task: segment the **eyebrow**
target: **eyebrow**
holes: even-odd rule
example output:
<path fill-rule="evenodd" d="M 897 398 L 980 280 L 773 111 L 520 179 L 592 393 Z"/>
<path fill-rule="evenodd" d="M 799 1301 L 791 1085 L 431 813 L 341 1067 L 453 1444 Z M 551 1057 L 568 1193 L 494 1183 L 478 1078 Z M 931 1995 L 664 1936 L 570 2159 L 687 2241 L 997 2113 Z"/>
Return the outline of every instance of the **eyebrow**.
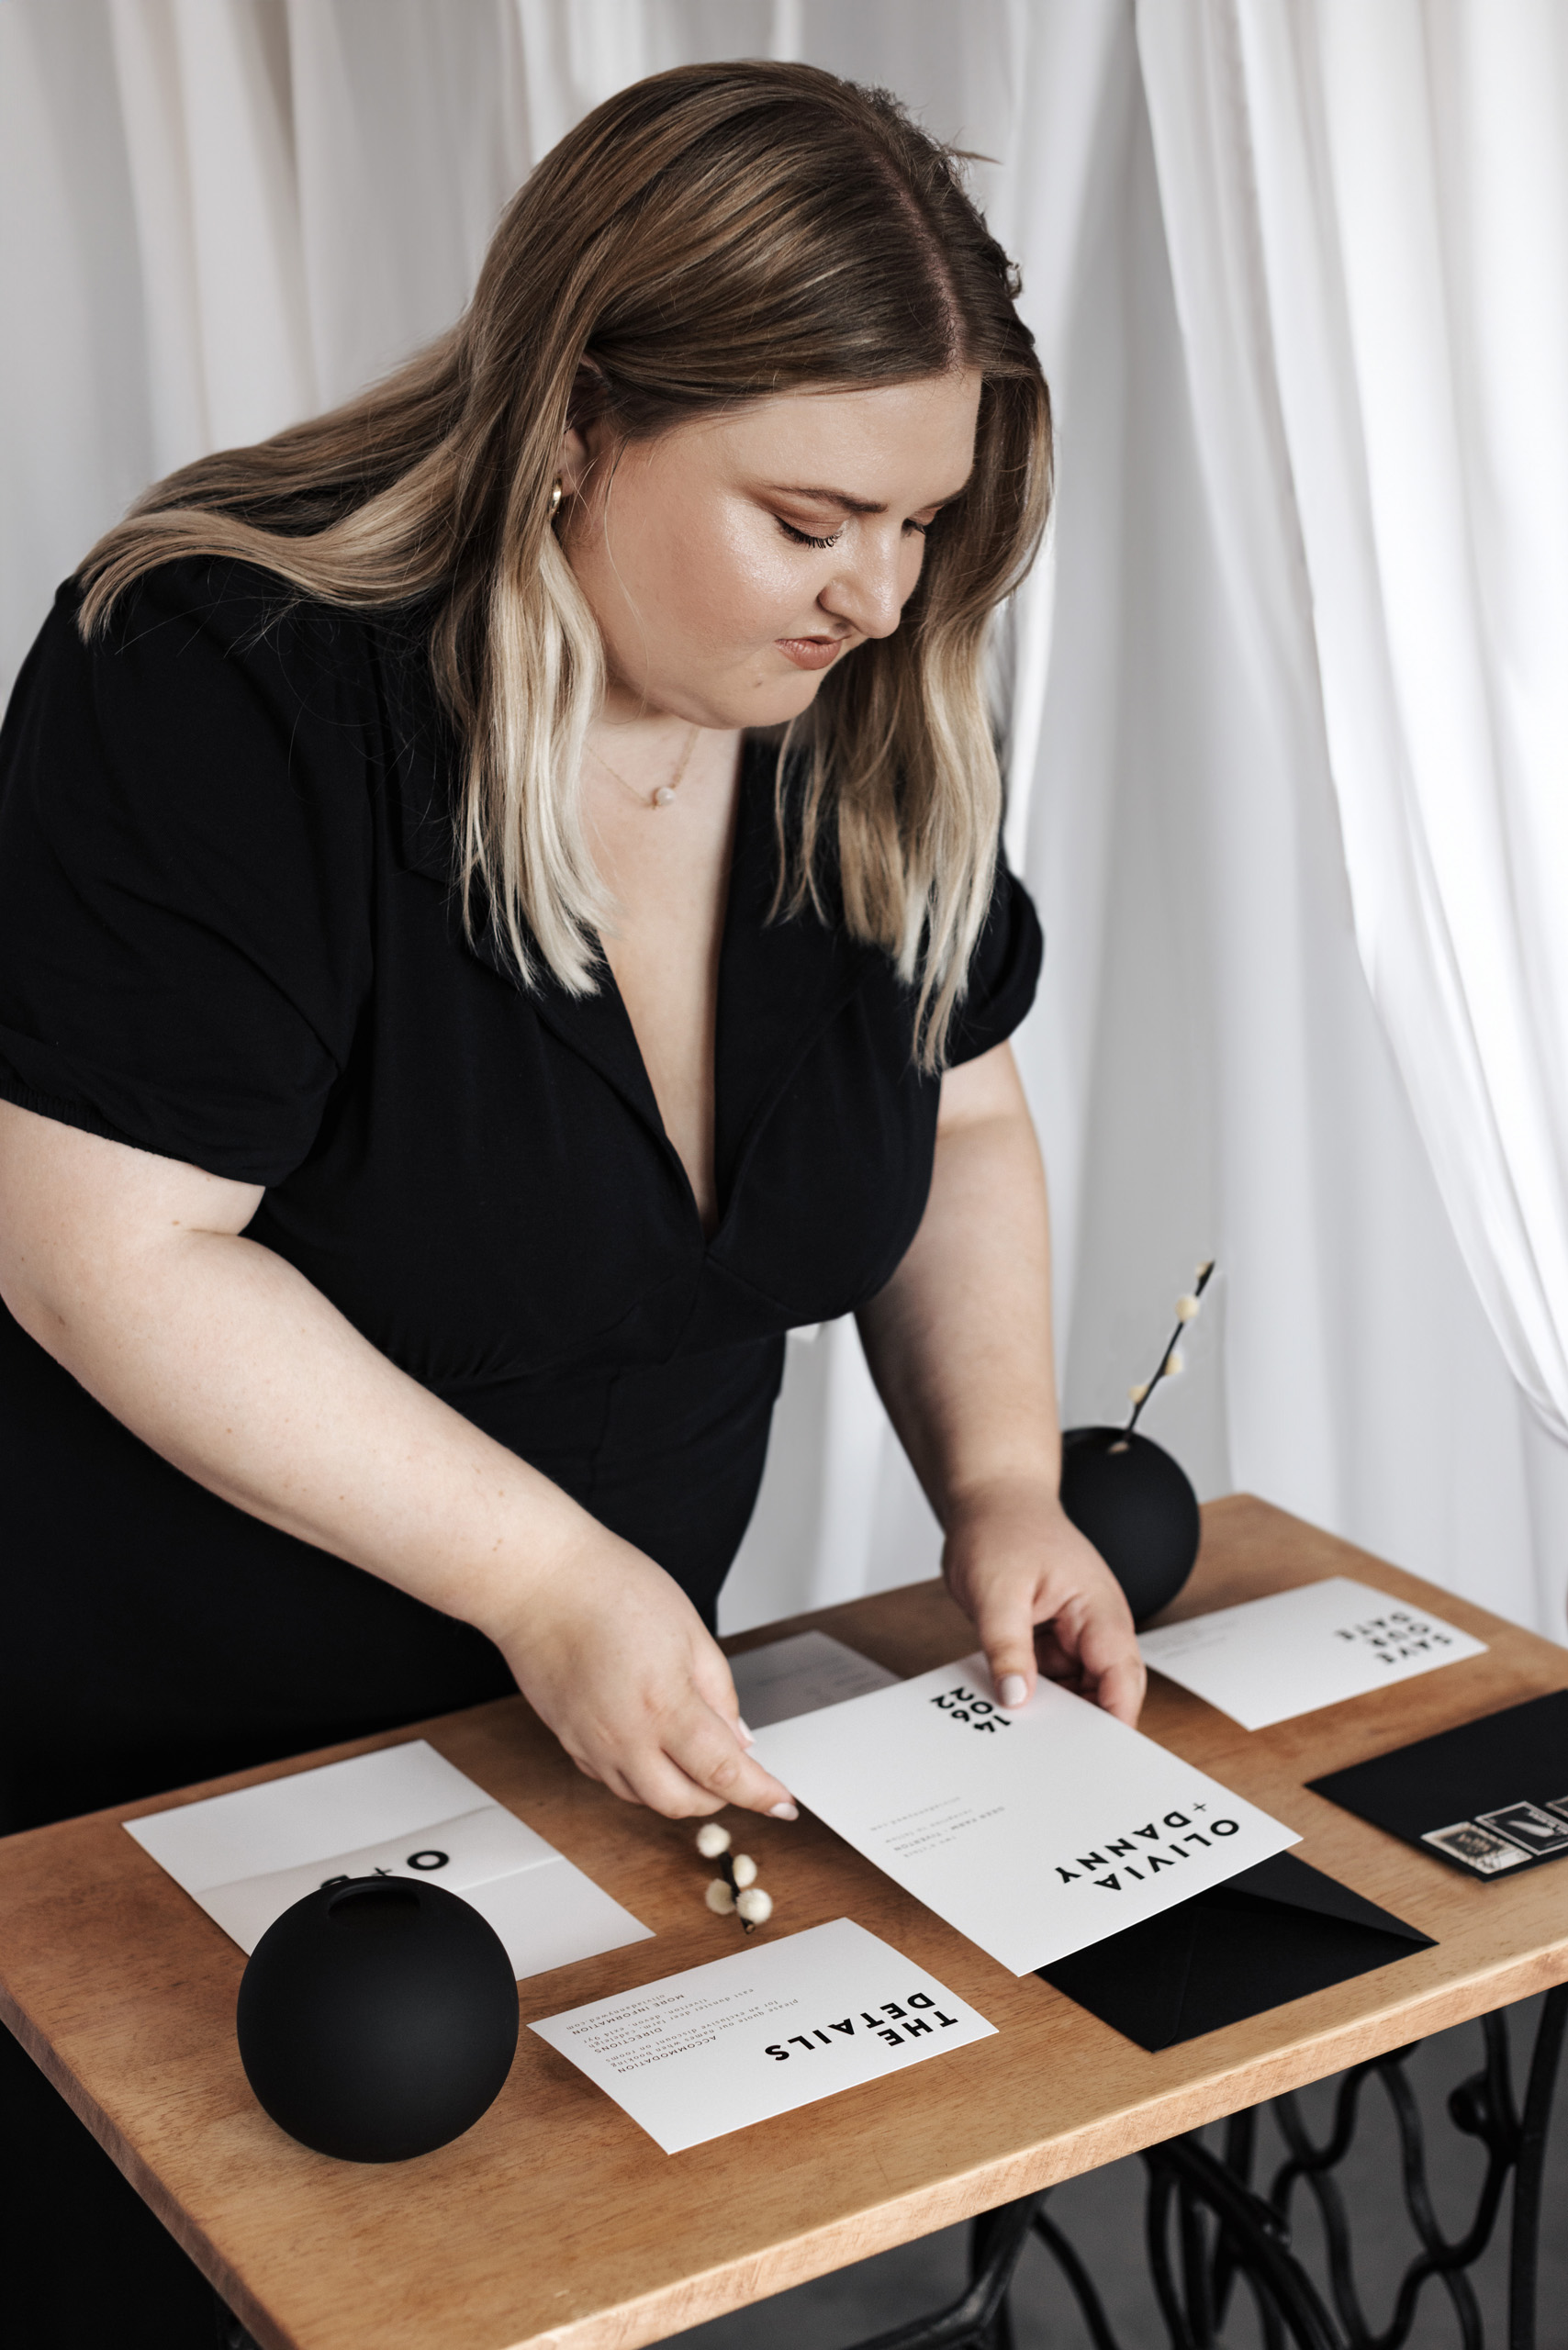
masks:
<path fill-rule="evenodd" d="M 846 513 L 861 515 L 880 515 L 888 510 L 887 504 L 856 498 L 847 493 L 830 487 L 792 485 L 768 485 L 775 495 L 795 498 L 835 506 Z M 961 489 L 929 503 L 935 508 L 945 506 L 961 494 Z"/>

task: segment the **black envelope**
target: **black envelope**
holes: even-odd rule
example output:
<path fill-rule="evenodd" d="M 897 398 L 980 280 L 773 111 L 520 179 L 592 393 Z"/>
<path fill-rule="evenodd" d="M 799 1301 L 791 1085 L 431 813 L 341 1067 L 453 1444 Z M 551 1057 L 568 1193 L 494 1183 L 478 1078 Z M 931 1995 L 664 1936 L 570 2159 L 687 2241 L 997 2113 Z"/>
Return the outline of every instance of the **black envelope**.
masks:
<path fill-rule="evenodd" d="M 1287 1852 L 1271 1858 L 1166 1911 L 1038 1971 L 1043 1979 L 1142 2047 L 1154 2053 L 1433 1946 L 1429 1938 Z"/>
<path fill-rule="evenodd" d="M 1382 1829 L 1479 1878 L 1506 1877 L 1568 1853 L 1568 1692 L 1558 1692 L 1513 1707 L 1309 1783 L 1314 1791 Z"/>

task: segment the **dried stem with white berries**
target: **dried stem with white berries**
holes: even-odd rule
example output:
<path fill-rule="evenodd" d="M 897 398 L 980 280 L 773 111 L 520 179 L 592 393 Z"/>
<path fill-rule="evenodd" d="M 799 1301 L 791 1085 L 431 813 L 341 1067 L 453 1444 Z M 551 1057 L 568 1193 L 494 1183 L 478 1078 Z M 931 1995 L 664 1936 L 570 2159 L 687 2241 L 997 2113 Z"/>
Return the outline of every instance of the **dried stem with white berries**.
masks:
<path fill-rule="evenodd" d="M 1193 1290 L 1178 1299 L 1176 1308 L 1176 1326 L 1165 1348 L 1159 1366 L 1149 1381 L 1131 1391 L 1132 1411 L 1124 1429 L 1124 1436 L 1132 1434 L 1148 1401 L 1161 1379 L 1178 1374 L 1183 1366 L 1177 1348 L 1183 1328 L 1198 1315 L 1204 1292 L 1215 1269 L 1215 1260 L 1210 1259 L 1198 1266 Z"/>
<path fill-rule="evenodd" d="M 731 1834 L 716 1821 L 704 1822 L 695 1840 L 701 1857 L 718 1862 L 724 1874 L 710 1881 L 705 1897 L 708 1908 L 719 1915 L 737 1914 L 747 1935 L 772 1915 L 772 1897 L 756 1883 L 757 1870 L 756 1862 L 747 1853 L 731 1855 Z"/>

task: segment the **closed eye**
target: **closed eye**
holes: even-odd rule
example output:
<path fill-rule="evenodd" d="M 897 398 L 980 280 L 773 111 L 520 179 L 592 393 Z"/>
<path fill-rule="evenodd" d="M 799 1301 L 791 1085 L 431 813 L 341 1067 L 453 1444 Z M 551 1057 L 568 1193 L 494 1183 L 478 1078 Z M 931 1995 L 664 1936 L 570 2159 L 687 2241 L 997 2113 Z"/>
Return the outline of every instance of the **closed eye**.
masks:
<path fill-rule="evenodd" d="M 842 534 L 842 529 L 830 536 L 817 537 L 799 529 L 779 518 L 776 518 L 781 530 L 787 537 L 795 543 L 819 550 L 827 550 L 835 545 Z M 923 537 L 927 535 L 931 525 L 910 519 L 903 525 L 904 531 L 914 532 Z"/>

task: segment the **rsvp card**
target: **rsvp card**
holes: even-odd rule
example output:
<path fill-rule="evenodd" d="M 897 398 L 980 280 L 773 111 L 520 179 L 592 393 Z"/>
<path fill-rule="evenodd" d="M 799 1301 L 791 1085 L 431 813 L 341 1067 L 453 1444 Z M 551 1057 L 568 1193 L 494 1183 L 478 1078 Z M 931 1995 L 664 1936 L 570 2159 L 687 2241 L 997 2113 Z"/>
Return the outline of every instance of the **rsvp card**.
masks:
<path fill-rule="evenodd" d="M 571 2062 L 670 2154 L 894 2073 L 995 2033 L 993 2026 L 929 1975 L 856 1923 L 841 1919 L 535 2022 L 530 2028 Z"/>
<path fill-rule="evenodd" d="M 754 1752 L 817 1815 L 897 1882 L 1016 1975 L 1037 1969 L 1190 1898 L 1300 1841 L 1295 1832 L 1093 1705 L 1042 1679 L 1025 1708 L 1005 1713 L 996 1701 L 983 1657 L 977 1655 L 890 1687 L 758 1731 Z"/>
<path fill-rule="evenodd" d="M 1333 1577 L 1144 1633 L 1138 1642 L 1146 1662 L 1252 1731 L 1484 1652 L 1484 1644 L 1460 1629 L 1350 1579 Z"/>
<path fill-rule="evenodd" d="M 276 1918 L 305 1895 L 336 1879 L 374 1874 L 423 1879 L 443 1886 L 478 1909 L 499 1935 L 519 1978 L 649 1938 L 651 1931 L 566 1859 L 421 1739 L 126 1822 L 128 1831 L 248 1954 Z"/>

